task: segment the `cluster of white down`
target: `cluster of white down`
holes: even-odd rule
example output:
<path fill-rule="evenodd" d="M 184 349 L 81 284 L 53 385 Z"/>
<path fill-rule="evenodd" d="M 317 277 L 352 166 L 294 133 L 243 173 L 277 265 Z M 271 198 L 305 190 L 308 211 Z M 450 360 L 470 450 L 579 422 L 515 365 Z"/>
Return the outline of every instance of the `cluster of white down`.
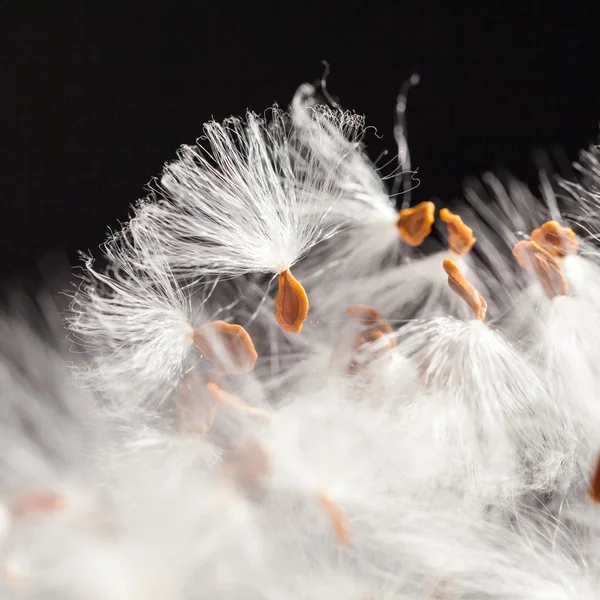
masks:
<path fill-rule="evenodd" d="M 317 105 L 311 89 L 304 85 L 288 113 L 278 109 L 207 125 L 197 145 L 182 147 L 177 160 L 167 166 L 153 195 L 135 206 L 131 220 L 105 243 L 100 261 L 85 257 L 83 278 L 70 308 L 71 348 L 64 356 L 20 320 L 4 317 L 0 334 L 0 598 L 32 600 L 288 600 L 600 599 L 600 476 L 595 470 L 600 443 L 600 261 L 594 239 L 600 225 L 600 151 L 593 148 L 581 156 L 581 179 L 552 186 L 544 180 L 542 203 L 521 184 L 487 175 L 470 185 L 457 211 L 477 239 L 472 252 L 456 252 L 437 221 L 427 249 L 407 245 L 400 234 L 395 203 L 363 145 L 365 120 L 353 113 Z M 511 248 L 548 220 L 575 231 L 577 239 L 562 256 L 541 259 L 533 273 L 518 266 Z M 451 259 L 469 282 L 449 285 L 442 264 Z M 474 318 L 468 304 L 487 302 L 487 318 Z"/>

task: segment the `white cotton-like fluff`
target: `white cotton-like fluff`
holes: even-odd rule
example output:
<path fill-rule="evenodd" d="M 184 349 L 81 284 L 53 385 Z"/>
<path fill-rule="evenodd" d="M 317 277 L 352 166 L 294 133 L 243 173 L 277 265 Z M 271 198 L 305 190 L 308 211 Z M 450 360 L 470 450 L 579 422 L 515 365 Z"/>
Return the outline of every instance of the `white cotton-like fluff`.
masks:
<path fill-rule="evenodd" d="M 343 201 L 333 205 L 328 217 L 340 221 L 346 225 L 365 226 L 381 224 L 396 225 L 397 213 L 394 202 L 389 198 L 386 186 L 365 153 L 362 142 L 366 129 L 366 122 L 364 117 L 353 112 L 330 108 L 321 105 L 309 106 L 301 96 L 308 91 L 303 85 L 293 103 L 292 117 L 295 125 L 291 139 L 292 163 L 296 174 L 304 181 L 318 176 L 324 183 L 329 177 L 334 185 L 339 187 Z M 320 172 L 312 172 L 316 167 Z"/>
<path fill-rule="evenodd" d="M 576 549 L 560 546 L 569 533 L 555 523 L 546 528 L 518 520 L 509 530 L 471 514 L 457 513 L 451 515 L 440 513 L 434 522 L 421 522 L 419 532 L 413 536 L 406 536 L 404 541 L 418 565 L 417 572 L 421 570 L 439 584 L 437 598 L 493 598 L 499 600 L 519 599 L 590 600 L 597 597 L 597 572 Z"/>
<path fill-rule="evenodd" d="M 584 256 L 570 255 L 561 260 L 563 272 L 569 285 L 570 293 L 550 300 L 532 286 L 528 291 L 535 308 L 529 314 L 526 328 L 521 332 L 534 360 L 542 374 L 548 400 L 567 409 L 565 416 L 575 433 L 577 444 L 574 460 L 577 467 L 572 474 L 572 478 L 562 482 L 565 487 L 578 487 L 584 481 L 593 466 L 598 445 L 595 434 L 600 424 L 600 405 L 597 394 L 600 369 L 596 355 L 600 330 L 600 297 L 598 285 L 600 270 L 593 260 Z"/>
<path fill-rule="evenodd" d="M 295 178 L 289 154 L 287 133 L 289 116 L 275 107 L 263 118 L 249 111 L 245 120 L 230 118 L 221 124 L 214 121 L 204 124 L 204 134 L 197 146 L 182 146 L 177 160 L 167 165 L 161 178 L 159 196 L 140 203 L 131 222 L 132 233 L 137 236 L 149 231 L 157 238 L 157 248 L 172 270 L 179 275 L 194 278 L 206 275 L 233 276 L 254 272 L 277 274 L 289 268 L 313 246 L 336 232 L 335 228 L 325 222 L 325 215 L 337 201 L 337 193 L 330 178 L 310 177 L 300 182 Z"/>
<path fill-rule="evenodd" d="M 191 303 L 171 277 L 167 266 L 155 256 L 155 240 L 132 249 L 123 235 L 112 238 L 104 248 L 110 265 L 104 272 L 98 269 L 91 258 L 86 258 L 83 281 L 73 299 L 70 325 L 76 342 L 81 343 L 86 353 L 86 360 L 78 366 L 81 379 L 96 389 L 127 395 L 131 404 L 135 404 L 134 398 L 142 399 L 168 392 L 180 378 L 193 343 L 193 312 Z M 149 267 L 143 269 L 129 262 L 138 256 L 144 258 Z"/>
<path fill-rule="evenodd" d="M 451 411 L 447 417 L 440 419 L 441 426 L 449 429 L 453 446 L 464 445 L 464 463 L 475 475 L 474 481 L 484 489 L 487 482 L 511 494 L 521 486 L 547 490 L 569 468 L 576 441 L 575 433 L 566 420 L 567 414 L 559 403 L 549 402 L 543 384 L 536 372 L 500 334 L 476 320 L 465 323 L 443 317 L 427 322 L 416 322 L 401 330 L 400 350 L 417 363 L 427 393 L 418 401 L 427 403 L 429 394 L 446 396 L 440 409 Z M 452 423 L 457 416 L 463 424 Z"/>
<path fill-rule="evenodd" d="M 311 106 L 310 98 L 316 91 L 309 85 L 304 85 L 298 91 L 292 105 L 292 114 L 295 126 L 290 142 L 291 162 L 295 177 L 301 182 L 322 182 L 316 189 L 331 194 L 332 185 L 338 199 L 326 215 L 326 221 L 343 231 L 320 249 L 313 261 L 309 260 L 305 268 L 327 270 L 334 268 L 350 273 L 367 274 L 370 270 L 379 268 L 383 262 L 394 263 L 401 256 L 402 242 L 397 225 L 398 212 L 382 178 L 365 153 L 362 141 L 366 131 L 365 118 L 353 112 L 318 105 Z"/>
<path fill-rule="evenodd" d="M 456 210 L 466 228 L 448 212 L 435 227 L 447 250 L 432 242 L 407 252 L 394 203 L 363 145 L 366 121 L 352 112 L 318 104 L 314 87 L 302 86 L 289 113 L 278 110 L 205 124 L 203 139 L 166 166 L 156 194 L 138 204 L 130 221 L 104 244 L 99 262 L 85 256 L 82 280 L 68 312 L 70 351 L 62 350 L 62 324 L 24 313 L 22 297 L 15 297 L 20 316 L 0 316 L 0 599 L 55 600 L 598 600 L 600 579 L 600 252 L 600 153 L 596 147 L 581 155 L 580 178 L 557 187 L 542 173 L 541 201 L 518 181 L 486 174 L 481 184 L 472 180 Z M 413 223 L 417 236 L 430 226 L 431 205 Z M 401 152 L 406 141 L 402 122 L 395 132 Z M 284 275 L 291 266 L 303 283 Z"/>

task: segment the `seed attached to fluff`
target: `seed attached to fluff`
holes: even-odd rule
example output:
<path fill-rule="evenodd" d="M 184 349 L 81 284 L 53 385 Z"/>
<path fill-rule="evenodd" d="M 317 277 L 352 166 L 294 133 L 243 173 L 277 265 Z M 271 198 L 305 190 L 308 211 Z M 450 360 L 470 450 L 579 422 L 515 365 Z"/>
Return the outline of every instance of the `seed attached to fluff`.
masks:
<path fill-rule="evenodd" d="M 355 375 L 366 367 L 375 360 L 388 352 L 392 348 L 391 344 L 387 344 L 383 347 L 374 350 L 370 348 L 366 348 L 367 345 L 376 341 L 384 335 L 381 331 L 373 331 L 366 334 L 360 334 L 355 337 L 351 344 L 351 348 L 355 356 L 350 359 L 346 367 L 346 373 L 349 375 Z"/>
<path fill-rule="evenodd" d="M 351 320 L 359 322 L 363 325 L 368 328 L 369 331 L 373 330 L 382 334 L 393 333 L 393 329 L 386 318 L 376 310 L 361 304 L 348 307 L 346 313 Z M 389 342 L 395 346 L 396 344 L 396 340 L 392 338 Z"/>
<path fill-rule="evenodd" d="M 385 336 L 395 331 L 384 316 L 376 310 L 361 304 L 347 307 L 347 314 L 350 319 L 361 324 L 365 328 L 348 340 L 343 341 L 335 352 L 333 358 L 336 359 L 337 355 L 347 355 L 348 347 L 352 356 L 346 367 L 346 372 L 350 375 L 354 375 L 373 361 L 396 346 L 398 341 L 393 337 L 388 337 L 384 345 L 376 349 L 370 349 L 363 353 L 360 361 L 356 355 L 361 353 L 366 345 L 376 341 Z"/>
<path fill-rule="evenodd" d="M 211 430 L 215 419 L 217 399 L 206 386 L 217 378 L 209 373 L 195 373 L 185 378 L 182 384 L 176 401 L 176 412 L 180 427 L 183 432 L 204 435 Z"/>
<path fill-rule="evenodd" d="M 216 401 L 221 405 L 252 416 L 266 416 L 265 411 L 252 405 L 233 394 L 228 393 L 222 389 L 214 382 L 210 382 L 206 387 Z"/>
<path fill-rule="evenodd" d="M 2 567 L 2 579 L 5 586 L 11 590 L 18 590 L 24 587 L 28 583 L 28 579 L 26 569 L 21 561 L 18 557 L 10 557 Z"/>
<path fill-rule="evenodd" d="M 513 249 L 513 254 L 516 258 L 520 266 L 531 271 L 535 274 L 548 298 L 552 299 L 560 295 L 566 295 L 568 292 L 568 285 L 561 271 L 560 266 L 555 257 L 541 247 L 534 241 L 521 241 L 516 244 Z"/>
<path fill-rule="evenodd" d="M 451 597 L 451 588 L 450 583 L 448 579 L 440 579 L 436 584 L 430 596 L 430 600 L 446 600 Z"/>
<path fill-rule="evenodd" d="M 66 506 L 64 497 L 56 492 L 49 490 L 31 490 L 24 493 L 13 503 L 11 513 L 14 520 L 23 520 L 46 515 L 55 514 L 61 512 Z"/>
<path fill-rule="evenodd" d="M 535 242 L 542 248 L 554 256 L 561 258 L 576 251 L 579 245 L 575 233 L 569 228 L 563 227 L 556 221 L 549 221 L 531 232 L 531 239 Z"/>
<path fill-rule="evenodd" d="M 249 372 L 253 369 L 257 358 L 257 354 L 251 338 L 244 328 L 239 325 L 229 324 L 223 321 L 215 321 L 202 326 L 194 331 L 194 343 L 208 361 L 212 363 L 216 371 L 221 373 L 234 374 Z"/>
<path fill-rule="evenodd" d="M 322 494 L 318 497 L 320 502 L 331 522 L 332 528 L 336 538 L 340 544 L 347 547 L 351 547 L 351 541 L 348 524 L 345 516 L 342 511 L 342 509 L 325 494 Z"/>
<path fill-rule="evenodd" d="M 271 461 L 269 456 L 263 446 L 258 441 L 252 441 L 241 444 L 230 449 L 224 457 L 222 465 L 222 473 L 242 489 L 246 491 L 250 491 L 258 486 L 264 478 L 270 474 L 271 470 Z"/>
<path fill-rule="evenodd" d="M 279 284 L 278 293 L 275 302 L 276 307 L 275 316 L 279 324 L 284 331 L 291 333 L 299 333 L 307 316 L 309 307 L 308 299 L 305 291 L 301 284 L 294 278 L 289 269 L 287 269 L 279 274 L 278 286 Z"/>
<path fill-rule="evenodd" d="M 484 322 L 487 311 L 487 304 L 485 300 L 461 273 L 457 266 L 453 261 L 446 259 L 443 263 L 443 267 L 448 276 L 448 282 L 450 289 L 462 298 L 470 307 L 473 311 L 477 320 Z"/>
<path fill-rule="evenodd" d="M 596 503 L 600 503 L 600 455 L 597 459 L 596 466 L 589 483 L 588 492 L 589 497 Z"/>
<path fill-rule="evenodd" d="M 181 430 L 185 432 L 203 435 L 209 432 L 213 426 L 217 409 L 220 406 L 252 416 L 259 417 L 267 416 L 264 410 L 251 405 L 240 398 L 223 390 L 219 380 L 213 373 L 194 373 L 186 378 L 182 384 L 179 394 L 176 400 L 176 412 Z"/>
<path fill-rule="evenodd" d="M 440 217 L 446 224 L 448 232 L 449 238 L 448 242 L 450 250 L 459 255 L 463 255 L 469 252 L 477 240 L 473 235 L 472 229 L 465 225 L 460 216 L 456 215 L 446 208 L 440 210 Z"/>
<path fill-rule="evenodd" d="M 433 202 L 425 201 L 413 207 L 400 210 L 397 225 L 403 241 L 411 246 L 415 247 L 421 245 L 431 231 L 434 220 L 435 206 Z"/>

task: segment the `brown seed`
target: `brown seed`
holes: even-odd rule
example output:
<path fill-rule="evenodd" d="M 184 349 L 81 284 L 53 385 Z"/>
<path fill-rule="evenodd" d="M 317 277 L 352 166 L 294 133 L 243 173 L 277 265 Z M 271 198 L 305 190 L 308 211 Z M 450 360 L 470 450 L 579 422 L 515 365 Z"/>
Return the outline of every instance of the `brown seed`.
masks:
<path fill-rule="evenodd" d="M 194 373 L 186 378 L 182 384 L 176 402 L 176 412 L 182 432 L 204 435 L 212 429 L 218 407 L 221 406 L 256 417 L 266 417 L 265 411 L 246 402 L 237 396 L 224 391 L 218 378 L 212 373 Z"/>
<path fill-rule="evenodd" d="M 307 316 L 309 307 L 308 299 L 305 291 L 301 284 L 294 278 L 289 269 L 287 269 L 279 274 L 278 285 L 279 283 L 278 293 L 275 302 L 276 307 L 275 316 L 279 324 L 284 331 L 292 333 L 299 333 Z"/>
<path fill-rule="evenodd" d="M 531 239 L 553 256 L 561 258 L 576 251 L 579 245 L 575 233 L 569 228 L 563 227 L 556 221 L 548 221 L 539 228 L 532 231 L 531 235 Z"/>
<path fill-rule="evenodd" d="M 445 578 L 441 578 L 436 584 L 430 596 L 430 600 L 447 600 L 451 595 L 451 588 L 450 581 Z"/>
<path fill-rule="evenodd" d="M 223 458 L 222 469 L 223 474 L 243 489 L 249 491 L 258 486 L 263 479 L 268 476 L 271 471 L 271 463 L 270 458 L 264 448 L 259 442 L 251 441 L 231 448 Z"/>
<path fill-rule="evenodd" d="M 592 500 L 596 503 L 600 503 L 600 456 L 599 456 L 596 463 L 595 469 L 591 477 L 589 484 L 588 490 L 588 494 Z"/>
<path fill-rule="evenodd" d="M 346 367 L 347 374 L 354 375 L 369 364 L 396 346 L 397 342 L 395 338 L 391 336 L 386 339 L 385 345 L 372 349 L 363 348 L 367 345 L 378 340 L 383 337 L 394 332 L 387 319 L 375 309 L 360 304 L 348 307 L 346 312 L 350 319 L 359 323 L 364 326 L 362 330 L 349 338 L 342 340 L 332 354 L 332 364 L 340 364 L 341 360 L 348 360 Z"/>
<path fill-rule="evenodd" d="M 17 590 L 24 587 L 28 581 L 27 575 L 22 565 L 18 561 L 13 559 L 11 562 L 10 558 L 2 567 L 2 579 L 5 586 L 11 590 Z"/>
<path fill-rule="evenodd" d="M 513 249 L 513 254 L 521 267 L 534 272 L 548 298 L 552 299 L 560 295 L 566 295 L 568 292 L 568 285 L 561 271 L 560 265 L 554 257 L 548 252 L 542 248 L 534 241 L 521 241 L 516 244 Z"/>
<path fill-rule="evenodd" d="M 215 376 L 208 373 L 196 373 L 187 377 L 182 384 L 176 402 L 176 413 L 182 432 L 204 435 L 211 430 L 215 419 L 217 400 L 206 386 L 216 380 Z"/>
<path fill-rule="evenodd" d="M 435 206 L 433 202 L 426 201 L 409 208 L 402 209 L 399 213 L 397 224 L 401 236 L 404 242 L 414 247 L 421 245 L 431 231 L 434 220 Z"/>
<path fill-rule="evenodd" d="M 216 371 L 220 373 L 234 374 L 248 372 L 253 369 L 257 358 L 257 354 L 251 338 L 244 328 L 239 325 L 229 324 L 223 321 L 214 321 L 202 326 L 194 331 L 194 343 L 199 349 L 207 360 L 212 363 Z"/>
<path fill-rule="evenodd" d="M 462 255 L 468 253 L 471 249 L 476 241 L 473 235 L 472 229 L 465 225 L 461 218 L 446 208 L 440 210 L 440 217 L 446 224 L 449 237 L 449 247 L 455 254 Z"/>
<path fill-rule="evenodd" d="M 64 497 L 56 492 L 49 490 L 31 490 L 22 494 L 13 504 L 11 513 L 13 518 L 17 520 L 22 520 L 61 512 L 66 506 Z"/>
<path fill-rule="evenodd" d="M 351 538 L 348 525 L 347 520 L 340 507 L 335 503 L 325 494 L 321 494 L 318 499 L 325 510 L 331 522 L 332 528 L 336 538 L 340 544 L 347 547 L 351 547 Z"/>
<path fill-rule="evenodd" d="M 473 311 L 477 320 L 484 322 L 487 311 L 487 304 L 485 300 L 461 273 L 457 266 L 453 261 L 446 259 L 443 263 L 443 267 L 448 276 L 448 281 L 449 287 L 467 303 Z"/>
<path fill-rule="evenodd" d="M 348 316 L 351 320 L 359 322 L 370 330 L 375 330 L 380 332 L 383 334 L 393 333 L 393 329 L 386 318 L 376 310 L 361 304 L 348 307 L 346 311 Z M 395 345 L 395 340 L 390 339 L 389 341 Z"/>
<path fill-rule="evenodd" d="M 264 416 L 266 415 L 265 411 L 252 405 L 235 395 L 229 393 L 220 388 L 216 383 L 210 382 L 206 387 L 213 397 L 215 401 L 222 405 L 237 411 L 245 413 L 254 416 Z"/>

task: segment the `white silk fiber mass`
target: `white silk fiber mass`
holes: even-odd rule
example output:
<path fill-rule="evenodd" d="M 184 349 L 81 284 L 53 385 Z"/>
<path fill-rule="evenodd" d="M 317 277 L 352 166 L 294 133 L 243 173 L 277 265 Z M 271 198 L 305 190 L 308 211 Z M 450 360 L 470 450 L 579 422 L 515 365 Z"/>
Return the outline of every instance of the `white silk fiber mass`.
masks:
<path fill-rule="evenodd" d="M 449 207 L 409 191 L 412 176 L 404 116 L 407 88 L 399 95 L 395 133 L 399 160 L 380 165 L 366 155 L 371 130 L 363 117 L 334 104 L 326 90 L 304 84 L 286 110 L 277 108 L 206 124 L 196 144 L 183 146 L 124 225 L 96 252 L 84 256 L 67 315 L 68 336 L 53 310 L 24 311 L 20 296 L 0 318 L 0 600 L 600 600 L 600 250 L 600 150 L 594 146 L 581 154 L 576 180 L 541 172 L 540 195 L 508 175 L 489 174 L 468 182 L 463 199 Z"/>

